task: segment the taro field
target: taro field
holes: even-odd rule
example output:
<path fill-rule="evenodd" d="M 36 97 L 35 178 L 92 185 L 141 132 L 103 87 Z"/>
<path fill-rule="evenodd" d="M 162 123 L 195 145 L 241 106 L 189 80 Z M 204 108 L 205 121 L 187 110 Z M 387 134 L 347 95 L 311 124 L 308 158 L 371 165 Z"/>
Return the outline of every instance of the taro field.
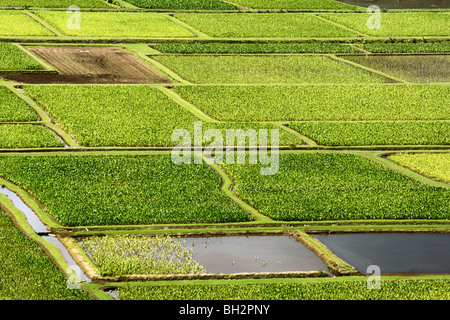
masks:
<path fill-rule="evenodd" d="M 195 300 L 259 300 L 259 308 L 247 309 L 248 313 L 276 316 L 298 309 L 301 300 L 449 300 L 450 284 L 450 8 L 447 1 L 371 1 L 372 7 L 365 0 L 153 0 L 122 0 L 44 1 L 0 0 L 0 300 L 122 300 L 171 301 L 170 318 L 209 310 L 191 308 L 185 303 Z M 289 305 L 277 306 L 278 300 L 289 300 Z"/>

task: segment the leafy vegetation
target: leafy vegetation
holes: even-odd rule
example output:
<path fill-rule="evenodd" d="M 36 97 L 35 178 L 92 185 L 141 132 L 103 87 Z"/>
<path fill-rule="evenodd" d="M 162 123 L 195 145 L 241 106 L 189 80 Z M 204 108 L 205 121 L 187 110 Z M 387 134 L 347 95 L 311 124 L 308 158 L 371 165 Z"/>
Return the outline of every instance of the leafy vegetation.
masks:
<path fill-rule="evenodd" d="M 387 79 L 366 71 L 332 59 L 324 56 L 317 56 L 295 55 L 291 56 L 283 55 L 274 56 L 270 55 L 258 56 L 244 55 L 238 56 L 234 55 L 214 56 L 161 55 L 154 58 L 167 66 L 184 78 L 194 83 L 211 84 L 270 84 L 293 83 L 384 83 Z"/>
<path fill-rule="evenodd" d="M 349 154 L 304 153 L 302 154 L 281 154 L 279 161 L 279 171 L 273 175 L 260 175 L 260 165 L 225 164 L 225 168 L 232 175 L 236 182 L 234 187 L 236 194 L 264 214 L 276 220 L 292 220 L 311 221 L 334 220 L 375 219 L 441 219 L 448 218 L 448 207 L 450 203 L 450 189 L 428 186 L 369 160 L 358 156 Z"/>
<path fill-rule="evenodd" d="M 431 82 L 450 82 L 450 56 L 438 54 L 436 55 L 403 55 L 378 55 L 356 56 L 346 56 L 345 59 L 349 60 L 374 69 L 379 70 L 385 73 L 410 82 L 426 83 Z"/>
<path fill-rule="evenodd" d="M 104 2 L 100 0 L 77 0 L 74 4 L 74 0 L 0 0 L 0 7 L 13 7 L 32 8 L 36 7 L 41 8 L 67 8 L 72 5 L 75 5 L 81 8 L 112 8 Z"/>
<path fill-rule="evenodd" d="M 404 153 L 402 154 L 395 154 L 390 156 L 389 159 L 401 165 L 409 168 L 414 171 L 437 180 L 445 182 L 450 183 L 450 153 Z"/>
<path fill-rule="evenodd" d="M 275 44 L 269 43 L 217 43 L 162 43 L 153 45 L 156 49 L 166 53 L 178 53 L 182 54 L 197 53 L 234 53 L 238 54 L 249 53 L 356 53 L 360 51 L 352 46 L 343 44 L 333 43 L 316 43 L 312 44 L 292 43 L 279 43 Z"/>
<path fill-rule="evenodd" d="M 234 10 L 238 8 L 231 4 L 226 3 L 219 0 L 128 0 L 128 2 L 133 4 L 141 8 L 154 9 L 162 9 L 185 10 L 197 9 L 200 10 Z"/>
<path fill-rule="evenodd" d="M 18 97 L 10 91 L 4 86 L 0 86 L 0 121 L 4 122 L 9 121 L 37 121 L 38 117 L 37 113 L 24 101 Z"/>
<path fill-rule="evenodd" d="M 338 1 L 328 0 L 273 0 L 269 1 L 265 0 L 235 0 L 234 3 L 244 6 L 248 8 L 263 9 L 352 9 L 356 7 L 343 3 Z"/>
<path fill-rule="evenodd" d="M 361 47 L 365 49 L 374 53 L 446 53 L 450 52 L 450 42 L 436 42 L 434 43 L 370 43 L 362 44 Z"/>
<path fill-rule="evenodd" d="M 286 13 L 282 14 L 266 13 L 255 14 L 245 13 L 232 13 L 228 14 L 214 13 L 207 13 L 201 14 L 195 13 L 180 13 L 174 15 L 174 17 L 213 37 L 225 38 L 256 37 L 302 37 L 313 38 L 336 37 L 353 37 L 357 34 L 349 30 L 323 20 L 311 14 L 301 13 Z"/>
<path fill-rule="evenodd" d="M 59 222 L 67 226 L 94 225 L 109 225 L 167 223 L 221 222 L 246 221 L 251 219 L 250 214 L 246 213 L 219 189 L 222 181 L 217 173 L 205 164 L 174 164 L 170 154 L 150 156 L 41 156 L 0 157 L 0 175 L 22 187 L 36 197 Z"/>
<path fill-rule="evenodd" d="M 69 29 L 67 25 L 67 19 L 71 15 L 65 12 L 45 11 L 37 11 L 35 14 L 46 20 L 52 25 L 60 30 L 65 34 L 70 36 L 91 37 L 142 37 L 165 38 L 188 37 L 194 37 L 193 33 L 169 20 L 167 17 L 158 13 L 131 12 L 83 12 L 80 24 L 80 29 Z"/>
<path fill-rule="evenodd" d="M 448 36 L 448 20 L 449 18 L 447 13 L 425 12 L 405 12 L 401 13 L 385 13 L 381 14 L 381 25 L 379 29 L 375 28 L 371 29 L 367 27 L 367 20 L 374 14 L 364 13 L 339 13 L 321 14 L 321 16 L 350 28 L 371 36 L 382 36 L 386 37 L 397 36 Z"/>
<path fill-rule="evenodd" d="M 62 147 L 66 144 L 60 140 L 56 134 L 46 127 L 39 125 L 13 124 L 0 124 L 0 148 L 22 148 L 45 147 Z"/>
<path fill-rule="evenodd" d="M 194 274 L 203 273 L 204 269 L 197 261 L 193 259 L 193 250 L 185 248 L 180 242 L 175 241 L 169 236 L 141 237 L 125 235 L 120 236 L 92 237 L 83 239 L 81 244 L 83 248 L 99 268 L 103 276 L 117 276 L 139 274 L 151 275 L 160 274 Z"/>
<path fill-rule="evenodd" d="M 2 10 L 0 13 L 0 35 L 5 36 L 55 36 L 52 32 L 24 13 L 19 11 L 6 10 Z"/>
<path fill-rule="evenodd" d="M 0 61 L 0 70 L 42 70 L 45 68 L 39 64 L 28 55 L 12 44 L 8 43 L 0 43 L 0 56 L 2 57 Z"/>
<path fill-rule="evenodd" d="M 212 117 L 224 121 L 291 121 L 314 120 L 437 120 L 450 118 L 450 87 L 446 85 L 434 84 L 393 84 L 338 85 L 262 86 L 175 86 L 175 91 L 207 113 Z"/>
<path fill-rule="evenodd" d="M 429 300 L 446 300 L 450 298 L 449 290 L 450 286 L 450 280 L 420 280 L 416 281 L 404 280 L 393 281 L 389 280 L 381 280 L 380 289 L 368 290 L 366 281 L 325 281 L 297 282 L 244 284 L 240 283 L 214 284 L 195 284 L 179 285 L 127 286 L 119 287 L 119 296 L 121 300 Z"/>
<path fill-rule="evenodd" d="M 56 266 L 42 250 L 39 245 L 29 238 L 22 232 L 15 228 L 10 219 L 1 209 L 0 212 L 0 259 L 1 263 L 0 274 L 0 300 L 69 300 L 90 299 L 89 295 L 81 290 L 68 289 L 66 279 Z"/>
<path fill-rule="evenodd" d="M 290 127 L 302 133 L 322 145 L 340 146 L 375 145 L 450 145 L 450 121 L 354 121 L 340 121 L 324 122 L 308 121 L 306 122 L 295 122 L 289 123 Z"/>

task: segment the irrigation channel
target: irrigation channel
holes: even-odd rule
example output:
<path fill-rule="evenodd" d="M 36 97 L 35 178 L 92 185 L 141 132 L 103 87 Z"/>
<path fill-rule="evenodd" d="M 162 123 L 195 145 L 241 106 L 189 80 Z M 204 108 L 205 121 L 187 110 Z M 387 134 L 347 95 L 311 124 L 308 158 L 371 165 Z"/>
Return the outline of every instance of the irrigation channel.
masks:
<path fill-rule="evenodd" d="M 82 270 L 71 256 L 67 249 L 53 234 L 49 233 L 47 226 L 43 223 L 35 213 L 28 205 L 24 203 L 22 199 L 14 192 L 5 187 L 0 187 L 0 193 L 4 195 L 11 200 L 12 204 L 20 211 L 26 216 L 27 221 L 36 234 L 46 241 L 56 246 L 60 251 L 64 258 L 66 262 L 83 282 L 91 282 L 91 280 Z"/>

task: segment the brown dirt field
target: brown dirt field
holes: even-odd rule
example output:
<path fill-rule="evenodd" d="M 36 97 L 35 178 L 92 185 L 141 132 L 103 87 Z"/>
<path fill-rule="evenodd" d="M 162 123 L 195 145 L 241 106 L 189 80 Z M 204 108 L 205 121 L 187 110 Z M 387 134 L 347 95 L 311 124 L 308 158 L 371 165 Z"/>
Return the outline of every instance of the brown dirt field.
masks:
<path fill-rule="evenodd" d="M 62 84 L 109 84 L 141 84 L 172 83 L 169 79 L 145 62 L 132 54 L 124 50 L 116 48 L 90 47 L 39 47 L 29 49 L 37 56 L 51 65 L 62 74 L 37 74 L 5 75 L 4 78 L 18 82 L 33 84 L 49 83 Z"/>

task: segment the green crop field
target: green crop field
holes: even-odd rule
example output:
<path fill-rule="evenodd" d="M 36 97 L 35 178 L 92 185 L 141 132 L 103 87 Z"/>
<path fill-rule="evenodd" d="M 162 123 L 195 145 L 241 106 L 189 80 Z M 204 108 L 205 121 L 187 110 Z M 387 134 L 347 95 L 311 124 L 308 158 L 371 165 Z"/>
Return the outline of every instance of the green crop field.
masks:
<path fill-rule="evenodd" d="M 203 14 L 181 13 L 174 16 L 176 18 L 211 36 L 219 38 L 253 38 L 300 37 L 318 38 L 337 37 L 355 37 L 357 33 L 328 22 L 313 15 L 309 14 L 294 13 L 282 14 L 266 14 L 262 13 L 257 15 L 239 13 L 223 14 Z"/>
<path fill-rule="evenodd" d="M 63 147 L 64 143 L 51 131 L 47 128 L 39 125 L 5 124 L 0 124 L 0 148 L 8 148 L 51 147 Z"/>
<path fill-rule="evenodd" d="M 389 157 L 389 159 L 399 164 L 409 168 L 431 178 L 449 183 L 450 183 L 450 153 L 418 153 L 416 154 L 396 154 Z"/>
<path fill-rule="evenodd" d="M 238 54 L 261 53 L 354 53 L 361 52 L 356 48 L 350 45 L 329 43 L 320 44 L 301 44 L 279 43 L 275 44 L 263 43 L 163 43 L 153 45 L 156 49 L 166 53 L 190 54 L 211 53 L 220 53 L 224 54 L 233 53 Z"/>
<path fill-rule="evenodd" d="M 80 23 L 80 28 L 68 28 L 67 21 L 70 16 L 70 13 L 61 12 L 39 11 L 35 14 L 44 19 L 53 26 L 60 30 L 65 34 L 69 36 L 86 37 L 122 37 L 151 38 L 166 38 L 194 37 L 193 33 L 173 22 L 165 16 L 157 13 L 144 13 L 94 12 L 82 12 Z"/>
<path fill-rule="evenodd" d="M 367 20 L 371 17 L 373 13 L 339 13 L 321 14 L 322 17 L 338 23 L 367 35 L 374 36 L 390 37 L 397 36 L 448 36 L 448 30 L 450 26 L 449 21 L 448 13 L 409 12 L 405 13 L 381 13 L 380 18 L 380 28 L 368 28 L 367 24 Z"/>
<path fill-rule="evenodd" d="M 175 87 L 175 91 L 190 101 L 211 116 L 222 121 L 290 121 L 313 120 L 434 120 L 449 119 L 450 115 L 449 93 L 450 87 L 446 85 L 428 84 L 415 85 L 405 84 L 387 85 L 368 85 L 359 85 L 269 86 L 179 86 Z"/>
<path fill-rule="evenodd" d="M 49 30 L 29 16 L 22 12 L 10 11 L 0 11 L 0 36 L 53 36 L 54 34 Z"/>
<path fill-rule="evenodd" d="M 353 67 L 325 56 L 309 56 L 297 55 L 287 56 L 283 55 L 275 56 L 250 56 L 246 55 L 236 56 L 204 56 L 163 55 L 153 57 L 186 79 L 194 83 L 211 84 L 232 84 L 309 83 L 380 83 L 387 82 L 387 79 L 360 69 Z"/>
<path fill-rule="evenodd" d="M 13 121 L 33 121 L 38 120 L 38 116 L 34 110 L 24 101 L 19 98 L 6 88 L 0 85 L 0 121 L 4 122 Z"/>
<path fill-rule="evenodd" d="M 277 174 L 271 175 L 260 175 L 260 166 L 252 165 L 226 164 L 225 168 L 232 175 L 236 182 L 234 187 L 237 194 L 265 215 L 277 220 L 301 220 L 316 221 L 327 220 L 390 219 L 442 219 L 448 216 L 448 207 L 450 199 L 450 189 L 427 186 L 373 162 L 355 155 L 341 154 L 281 154 L 279 161 L 279 170 Z"/>
<path fill-rule="evenodd" d="M 20 230 L 19 231 L 2 209 L 0 211 L 0 258 L 2 262 L 2 266 L 0 269 L 0 300 L 71 300 L 90 299 L 89 295 L 82 291 L 78 290 L 71 290 L 67 288 L 66 279 L 45 253 L 39 245 L 29 238 Z"/>
<path fill-rule="evenodd" d="M 69 0 L 0 0 L 0 7 L 23 7 L 32 8 L 36 7 L 41 8 L 67 8 L 72 5 L 75 5 L 81 8 L 111 8 L 111 6 L 100 0 L 79 0 L 75 1 Z"/>
<path fill-rule="evenodd" d="M 28 55 L 12 44 L 8 43 L 0 43 L 0 56 L 2 57 L 0 61 L 0 73 L 2 69 L 3 70 L 42 70 L 45 68 L 39 64 Z"/>
<path fill-rule="evenodd" d="M 120 298 L 124 300 L 238 300 L 429 300 L 445 300 L 449 298 L 448 290 L 450 285 L 448 280 L 434 280 L 410 281 L 406 280 L 394 281 L 381 281 L 380 289 L 374 290 L 369 290 L 364 281 L 314 281 L 302 283 L 272 283 L 250 284 L 200 284 L 167 286 L 161 285 L 140 287 L 136 286 L 126 286 L 119 289 Z"/>
<path fill-rule="evenodd" d="M 221 178 L 205 164 L 193 165 L 177 165 L 173 163 L 170 154 L 143 157 L 137 156 L 84 156 L 67 157 L 63 156 L 13 157 L 0 157 L 0 175 L 12 181 L 27 190 L 44 204 L 50 213 L 61 223 L 68 226 L 89 225 L 170 223 L 247 221 L 251 218 L 249 214 L 242 210 L 220 190 Z"/>
<path fill-rule="evenodd" d="M 450 8 L 440 0 L 367 0 L 0 0 L 0 300 L 112 300 L 110 306 L 95 308 L 104 319 L 121 300 L 145 300 L 145 311 L 173 318 L 188 316 L 213 318 L 232 306 L 272 318 L 290 318 L 295 312 L 318 311 L 325 317 L 350 310 L 345 303 L 321 305 L 329 300 L 450 300 L 448 263 L 450 188 Z M 299 246 L 300 252 L 280 243 L 280 239 Z M 300 300 L 322 300 L 316 304 L 303 304 Z M 21 312 L 20 305 L 12 304 L 12 312 Z M 402 316 L 414 309 L 404 305 Z M 201 300 L 215 300 L 211 308 Z M 234 304 L 228 300 L 243 300 L 249 303 Z M 358 250 L 367 241 L 371 249 Z M 300 257 L 305 268 L 293 263 Z M 370 303 L 367 311 L 378 307 Z M 430 311 L 439 312 L 434 304 Z"/>
<path fill-rule="evenodd" d="M 263 9 L 352 9 L 356 7 L 343 3 L 338 1 L 330 0 L 269 0 L 271 1 L 263 0 L 235 0 L 234 3 L 244 6 L 248 8 Z"/>
<path fill-rule="evenodd" d="M 204 268 L 196 261 L 194 260 L 192 250 L 187 249 L 179 242 L 174 242 L 170 236 L 158 237 L 148 237 L 122 236 L 113 237 L 90 237 L 82 241 L 82 246 L 87 253 L 91 256 L 94 262 L 99 268 L 103 275 L 119 276 L 123 275 L 144 274 L 196 274 L 204 272 Z"/>
<path fill-rule="evenodd" d="M 128 2 L 136 6 L 141 8 L 154 9 L 162 9 L 185 10 L 191 9 L 208 10 L 234 10 L 238 8 L 231 4 L 226 3 L 219 0 L 128 0 Z"/>
<path fill-rule="evenodd" d="M 57 121 L 73 135 L 80 144 L 87 146 L 175 146 L 179 141 L 172 141 L 172 132 L 177 129 L 184 129 L 189 131 L 193 138 L 195 121 L 201 121 L 192 114 L 168 99 L 163 93 L 149 86 L 61 86 L 56 87 L 44 86 L 25 86 L 25 91 L 44 107 Z M 203 129 L 219 129 L 224 137 L 227 129 L 257 130 L 262 129 L 268 130 L 278 128 L 270 124 L 246 123 L 214 123 L 203 122 Z M 281 131 L 280 136 L 280 144 L 285 145 L 300 143 L 303 141 L 294 135 Z M 104 96 L 106 99 L 99 100 L 97 96 Z"/>
<path fill-rule="evenodd" d="M 423 121 L 419 120 L 417 121 L 315 121 L 295 122 L 289 123 L 290 127 L 302 133 L 322 145 L 335 146 L 381 145 L 450 145 L 450 121 Z"/>

